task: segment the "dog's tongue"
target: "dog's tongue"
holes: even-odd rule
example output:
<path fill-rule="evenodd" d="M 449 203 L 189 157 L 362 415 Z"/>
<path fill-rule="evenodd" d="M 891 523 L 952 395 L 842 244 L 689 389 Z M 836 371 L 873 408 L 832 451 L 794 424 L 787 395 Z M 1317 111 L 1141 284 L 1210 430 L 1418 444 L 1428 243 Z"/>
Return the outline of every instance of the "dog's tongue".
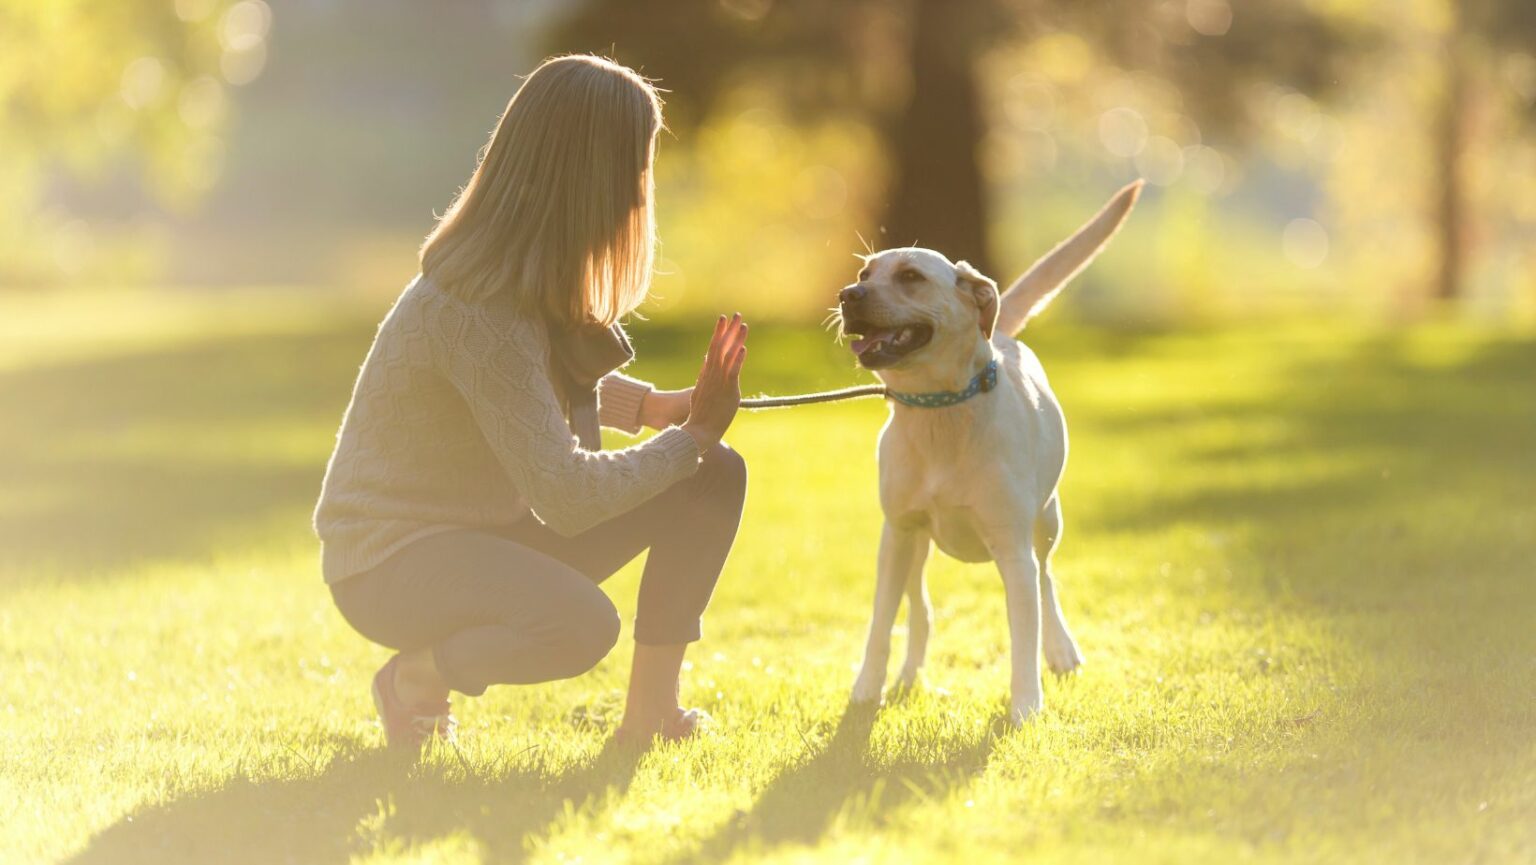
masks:
<path fill-rule="evenodd" d="M 867 351 L 892 338 L 893 332 L 889 329 L 878 329 L 853 340 L 850 345 L 851 350 L 857 355 L 861 355 Z"/>

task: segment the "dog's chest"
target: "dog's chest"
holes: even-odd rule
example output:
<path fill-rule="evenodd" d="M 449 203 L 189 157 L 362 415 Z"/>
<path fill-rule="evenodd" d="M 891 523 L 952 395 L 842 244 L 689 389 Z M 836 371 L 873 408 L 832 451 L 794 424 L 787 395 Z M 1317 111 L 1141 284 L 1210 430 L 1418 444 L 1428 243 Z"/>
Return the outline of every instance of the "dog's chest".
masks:
<path fill-rule="evenodd" d="M 977 478 L 977 469 L 956 452 L 899 455 L 900 449 L 882 452 L 881 502 L 884 512 L 893 523 L 925 530 L 944 554 L 965 562 L 983 562 L 992 560 L 983 523 L 988 517 L 977 505 L 979 499 L 994 498 L 978 487 L 990 486 Z"/>

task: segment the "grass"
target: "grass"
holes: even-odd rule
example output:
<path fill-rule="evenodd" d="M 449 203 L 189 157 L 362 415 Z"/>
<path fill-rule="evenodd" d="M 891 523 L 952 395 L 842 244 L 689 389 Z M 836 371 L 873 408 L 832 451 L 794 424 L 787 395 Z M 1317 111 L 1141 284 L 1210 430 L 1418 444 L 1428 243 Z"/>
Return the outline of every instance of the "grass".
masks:
<path fill-rule="evenodd" d="M 1077 677 L 1046 682 L 1047 713 L 1022 731 L 1003 725 L 1007 679 L 1001 586 L 991 570 L 937 558 L 930 569 L 938 619 L 926 689 L 873 713 L 844 707 L 866 624 L 879 522 L 872 446 L 884 409 L 870 402 L 742 416 L 730 436 L 753 468 L 745 529 L 692 658 L 685 697 L 720 720 L 718 736 L 634 756 L 606 747 L 621 699 L 628 643 L 585 678 L 462 701 L 463 746 L 412 761 L 381 751 L 365 683 L 386 654 L 346 629 L 320 583 L 307 520 L 338 417 L 380 309 L 310 304 L 291 294 L 254 292 L 209 296 L 73 296 L 67 302 L 0 298 L 0 832 L 0 862 L 636 862 L 749 861 L 1532 862 L 1536 842 L 1536 340 L 1451 327 L 1382 331 L 1336 325 L 1136 334 L 1075 329 L 1048 320 L 1032 336 L 1070 413 L 1075 447 L 1064 493 L 1068 530 L 1059 562 L 1066 611 L 1089 660 Z M 854 381 L 848 360 L 818 331 L 760 327 L 747 387 L 778 392 Z M 698 334 L 650 324 L 638 329 L 642 373 L 670 384 L 686 382 Z M 633 610 L 634 566 L 606 585 L 623 610 Z"/>

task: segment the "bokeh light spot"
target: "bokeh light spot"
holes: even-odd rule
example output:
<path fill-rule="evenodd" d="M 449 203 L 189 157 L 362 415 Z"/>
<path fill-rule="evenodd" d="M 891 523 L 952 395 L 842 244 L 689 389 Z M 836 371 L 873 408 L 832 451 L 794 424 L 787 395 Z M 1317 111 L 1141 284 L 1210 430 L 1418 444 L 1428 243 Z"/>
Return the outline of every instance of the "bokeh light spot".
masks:
<path fill-rule="evenodd" d="M 1221 153 L 1214 148 L 1202 144 L 1184 148 L 1185 182 L 1197 191 L 1207 195 L 1215 195 L 1224 189 L 1227 176 L 1225 160 Z"/>
<path fill-rule="evenodd" d="M 256 43 L 253 47 L 242 50 L 226 50 L 220 57 L 220 71 L 225 80 L 233 85 L 240 86 L 255 80 L 264 69 L 267 57 L 265 43 Z"/>
<path fill-rule="evenodd" d="M 1148 139 L 1148 127 L 1141 114 L 1129 107 L 1116 107 L 1105 112 L 1099 117 L 1098 130 L 1101 143 L 1108 152 L 1119 157 L 1133 157 L 1145 147 Z"/>
<path fill-rule="evenodd" d="M 1186 19 L 1193 30 L 1201 35 L 1214 37 L 1225 35 L 1231 28 L 1233 17 L 1233 10 L 1227 0 L 1188 0 L 1186 7 Z"/>
<path fill-rule="evenodd" d="M 242 0 L 227 9 L 220 22 L 219 37 L 221 46 L 227 51 L 243 51 L 250 50 L 265 40 L 271 26 L 271 11 L 269 6 L 260 0 Z"/>
<path fill-rule="evenodd" d="M 1297 218 L 1290 221 L 1285 227 L 1282 233 L 1282 252 L 1288 261 L 1300 268 L 1311 269 L 1320 266 L 1327 259 L 1330 249 L 1330 240 L 1327 230 L 1318 222 L 1309 218 Z"/>
<path fill-rule="evenodd" d="M 1276 99 L 1274 107 L 1275 120 L 1281 130 L 1287 135 L 1299 141 L 1306 142 L 1316 137 L 1322 124 L 1322 117 L 1315 103 L 1304 94 L 1289 90 Z"/>
<path fill-rule="evenodd" d="M 1135 156 L 1135 165 L 1141 176 L 1154 185 L 1167 186 L 1177 181 L 1184 171 L 1184 152 L 1174 140 L 1163 136 L 1154 136 L 1147 140 L 1146 146 Z"/>
<path fill-rule="evenodd" d="M 140 110 L 152 107 L 158 103 L 164 94 L 166 79 L 166 72 L 163 64 L 158 58 L 147 56 L 132 61 L 125 69 L 121 79 L 120 94 L 125 104 L 136 110 Z"/>

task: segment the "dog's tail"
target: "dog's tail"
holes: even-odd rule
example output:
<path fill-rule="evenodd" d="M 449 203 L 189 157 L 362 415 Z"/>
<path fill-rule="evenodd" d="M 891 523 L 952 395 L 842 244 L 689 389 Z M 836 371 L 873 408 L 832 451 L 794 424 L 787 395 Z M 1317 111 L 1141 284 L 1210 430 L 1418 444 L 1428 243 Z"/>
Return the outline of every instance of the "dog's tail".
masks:
<path fill-rule="evenodd" d="M 1017 334 L 1031 318 L 1043 310 L 1070 279 L 1086 267 L 1114 235 L 1136 202 L 1143 185 L 1142 179 L 1123 187 L 1088 223 L 1037 261 L 1002 294 L 999 303 L 999 313 L 995 331 L 1011 335 Z"/>

